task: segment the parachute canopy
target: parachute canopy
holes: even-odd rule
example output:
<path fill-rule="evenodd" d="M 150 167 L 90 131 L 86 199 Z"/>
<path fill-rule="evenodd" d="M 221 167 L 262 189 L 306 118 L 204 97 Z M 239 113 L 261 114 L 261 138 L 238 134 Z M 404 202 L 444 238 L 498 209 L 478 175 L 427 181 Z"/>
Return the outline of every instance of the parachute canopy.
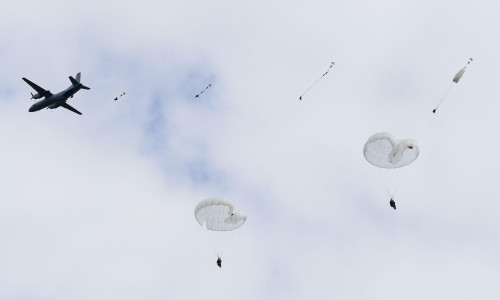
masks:
<path fill-rule="evenodd" d="M 466 69 L 465 67 L 461 69 L 456 73 L 456 74 L 453 79 L 453 82 L 458 83 L 461 78 L 463 75 Z"/>
<path fill-rule="evenodd" d="M 245 213 L 240 211 L 234 211 L 234 206 L 230 200 L 219 198 L 210 198 L 200 202 L 195 208 L 194 213 L 196 219 L 201 226 L 206 225 L 207 230 L 218 231 L 229 231 L 234 230 L 242 226 L 245 222 L 247 217 Z"/>
<path fill-rule="evenodd" d="M 419 148 L 417 142 L 411 139 L 398 140 L 392 135 L 388 133 L 376 133 L 370 137 L 366 143 L 365 142 L 363 153 L 367 161 L 373 165 L 382 168 L 387 168 L 387 169 L 403 167 L 415 161 L 419 154 Z"/>

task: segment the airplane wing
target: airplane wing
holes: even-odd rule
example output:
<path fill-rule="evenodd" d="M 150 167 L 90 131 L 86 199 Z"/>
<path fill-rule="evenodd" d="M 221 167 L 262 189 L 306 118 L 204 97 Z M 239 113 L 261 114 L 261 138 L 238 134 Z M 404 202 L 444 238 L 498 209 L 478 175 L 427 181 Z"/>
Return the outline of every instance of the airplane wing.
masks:
<path fill-rule="evenodd" d="M 81 115 L 83 114 L 68 104 L 67 103 L 63 103 L 62 105 L 61 103 L 61 107 L 63 107 L 67 109 L 80 115 Z"/>
<path fill-rule="evenodd" d="M 41 95 L 47 92 L 45 91 L 47 90 L 45 90 L 39 86 L 32 82 L 26 78 L 23 77 L 22 79 L 27 83 Z"/>

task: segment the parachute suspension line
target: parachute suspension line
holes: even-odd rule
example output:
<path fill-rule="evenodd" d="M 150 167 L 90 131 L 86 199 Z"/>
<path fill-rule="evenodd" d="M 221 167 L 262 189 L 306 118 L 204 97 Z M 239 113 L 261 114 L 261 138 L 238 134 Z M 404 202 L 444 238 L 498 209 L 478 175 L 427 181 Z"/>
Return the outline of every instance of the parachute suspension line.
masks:
<path fill-rule="evenodd" d="M 210 84 L 210 82 L 207 87 L 198 94 L 194 96 L 196 97 L 194 98 L 199 98 L 201 95 L 202 94 L 209 88 L 213 85 Z"/>
<path fill-rule="evenodd" d="M 435 113 L 438 108 L 444 100 L 452 88 L 453 88 L 454 84 L 453 81 L 448 88 L 445 93 L 442 97 L 435 109 L 434 108 L 433 113 Z"/>
<path fill-rule="evenodd" d="M 318 79 L 309 87 L 299 96 L 299 100 L 302 100 L 302 97 L 311 89 L 324 77 L 327 75 L 335 63 L 332 61 L 328 70 Z"/>
<path fill-rule="evenodd" d="M 396 174 L 397 170 L 392 169 L 386 169 L 385 175 L 385 180 L 386 180 L 385 184 L 385 188 L 387 193 L 390 197 L 392 200 L 395 197 L 399 189 L 399 182 L 400 176 L 396 176 L 399 174 Z"/>
<path fill-rule="evenodd" d="M 396 186 L 394 192 L 395 193 L 391 193 L 388 188 L 386 184 L 386 188 L 387 194 L 391 197 L 389 198 L 394 199 L 399 189 L 399 186 Z"/>
<path fill-rule="evenodd" d="M 473 60 L 473 58 L 469 58 L 469 59 L 467 63 L 464 67 L 465 69 Z"/>
<path fill-rule="evenodd" d="M 224 252 L 232 247 L 235 234 L 234 230 L 229 232 L 225 232 L 228 233 L 228 237 L 226 237 L 226 243 L 220 250 L 221 254 L 220 252 L 221 258 L 224 253 Z"/>
<path fill-rule="evenodd" d="M 210 243 L 215 255 L 218 257 L 222 258 L 224 253 L 229 249 L 231 248 L 233 239 L 234 239 L 234 231 L 226 231 L 224 232 L 210 232 L 209 237 Z"/>

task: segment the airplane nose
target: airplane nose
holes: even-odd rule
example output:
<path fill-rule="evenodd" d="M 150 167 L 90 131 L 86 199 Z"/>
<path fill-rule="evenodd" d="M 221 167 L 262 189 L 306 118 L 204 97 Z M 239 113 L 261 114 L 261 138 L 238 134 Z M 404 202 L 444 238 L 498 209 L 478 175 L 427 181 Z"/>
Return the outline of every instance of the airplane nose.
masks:
<path fill-rule="evenodd" d="M 35 105 L 32 105 L 29 110 L 29 112 L 33 112 L 37 110 L 36 109 Z"/>

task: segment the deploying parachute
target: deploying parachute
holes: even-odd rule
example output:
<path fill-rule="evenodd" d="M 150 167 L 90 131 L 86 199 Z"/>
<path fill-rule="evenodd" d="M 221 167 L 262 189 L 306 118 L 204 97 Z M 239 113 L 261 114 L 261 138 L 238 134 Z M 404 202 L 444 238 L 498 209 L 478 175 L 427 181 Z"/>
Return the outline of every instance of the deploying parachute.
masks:
<path fill-rule="evenodd" d="M 324 77 L 328 74 L 331 69 L 335 64 L 336 63 L 332 61 L 328 70 L 318 79 L 309 87 L 304 91 L 302 95 L 299 96 L 299 100 L 302 100 L 302 97 L 312 88 Z"/>
<path fill-rule="evenodd" d="M 448 88 L 445 93 L 436 107 L 433 111 L 433 113 L 435 113 L 437 109 L 444 100 L 449 92 L 453 88 L 454 84 L 457 84 L 465 72 L 467 67 L 473 60 L 473 58 L 470 58 L 466 65 L 456 73 L 452 80 L 452 82 Z"/>
<path fill-rule="evenodd" d="M 224 246 L 228 242 L 231 237 L 228 233 L 242 226 L 245 222 L 247 218 L 246 214 L 241 211 L 235 211 L 234 206 L 231 201 L 223 198 L 210 198 L 200 202 L 195 208 L 194 213 L 196 219 L 201 226 L 205 225 L 206 229 L 209 230 L 211 242 L 213 242 L 216 249 L 217 258 L 217 264 L 220 269 L 222 261 L 221 257 Z"/>
<path fill-rule="evenodd" d="M 201 95 L 202 94 L 213 85 L 210 84 L 210 82 L 207 87 L 198 94 L 194 96 L 196 97 L 194 98 L 199 98 Z"/>
<path fill-rule="evenodd" d="M 379 168 L 392 169 L 399 168 L 410 164 L 417 159 L 419 152 L 419 148 L 417 142 L 411 139 L 398 140 L 392 135 L 388 133 L 376 133 L 370 137 L 364 146 L 363 153 L 366 160 L 371 164 Z M 396 193 L 398 188 L 397 186 L 393 187 L 389 191 L 389 182 L 386 186 L 387 191 L 391 199 L 390 204 L 395 210 L 396 208 L 395 203 L 393 199 Z"/>
<path fill-rule="evenodd" d="M 122 97 L 122 96 L 126 95 L 126 92 L 123 92 L 123 93 L 119 95 L 119 96 L 114 98 L 115 101 L 119 100 L 118 99 L 118 97 Z"/>

